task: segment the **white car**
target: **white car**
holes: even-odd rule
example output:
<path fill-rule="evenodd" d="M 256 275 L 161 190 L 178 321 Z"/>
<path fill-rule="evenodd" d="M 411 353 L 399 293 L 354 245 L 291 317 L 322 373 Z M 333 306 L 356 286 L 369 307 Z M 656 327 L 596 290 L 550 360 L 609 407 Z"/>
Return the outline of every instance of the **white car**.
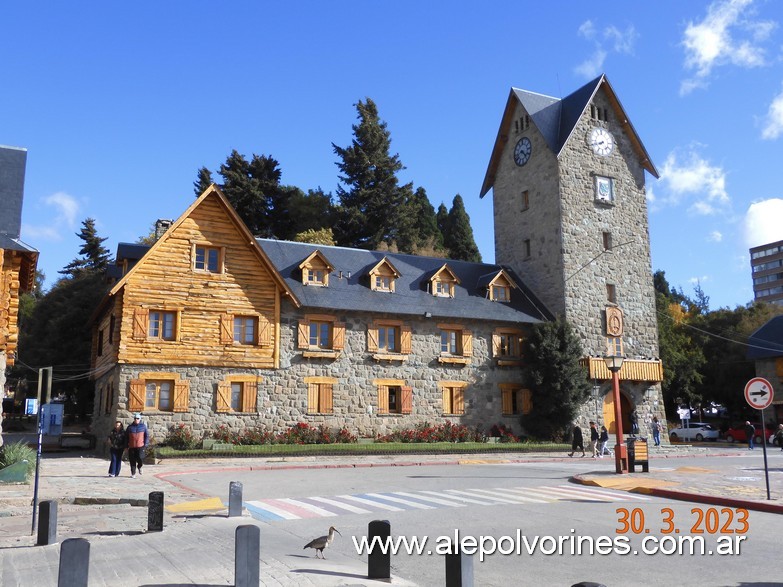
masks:
<path fill-rule="evenodd" d="M 668 430 L 671 441 L 700 441 L 709 440 L 716 441 L 719 437 L 719 431 L 710 424 L 701 422 L 690 422 L 687 428 L 681 427 Z"/>

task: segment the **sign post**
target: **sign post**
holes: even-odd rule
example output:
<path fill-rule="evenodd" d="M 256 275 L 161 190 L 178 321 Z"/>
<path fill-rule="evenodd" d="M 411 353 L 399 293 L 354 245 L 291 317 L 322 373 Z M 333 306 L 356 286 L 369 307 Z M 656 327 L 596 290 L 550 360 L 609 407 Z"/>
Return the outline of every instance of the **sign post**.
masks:
<path fill-rule="evenodd" d="M 744 393 L 747 403 L 753 408 L 761 411 L 762 441 L 767 496 L 767 500 L 771 500 L 770 493 L 767 454 L 766 446 L 767 438 L 764 409 L 770 405 L 774 398 L 774 391 L 771 384 L 766 379 L 759 377 L 755 377 L 748 381 L 745 387 Z"/>

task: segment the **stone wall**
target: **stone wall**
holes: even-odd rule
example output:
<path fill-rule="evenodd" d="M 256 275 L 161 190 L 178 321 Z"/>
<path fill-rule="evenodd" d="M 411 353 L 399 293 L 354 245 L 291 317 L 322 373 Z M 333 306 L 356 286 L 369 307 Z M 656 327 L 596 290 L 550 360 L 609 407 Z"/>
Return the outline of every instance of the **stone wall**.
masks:
<path fill-rule="evenodd" d="M 473 335 L 473 355 L 469 365 L 440 364 L 440 331 L 437 318 L 414 318 L 409 321 L 412 331 L 412 351 L 405 361 L 376 361 L 367 350 L 367 325 L 375 320 L 382 320 L 385 316 L 364 314 L 335 314 L 336 319 L 346 324 L 345 348 L 336 359 L 305 358 L 297 347 L 297 326 L 302 313 L 291 309 L 286 301 L 281 319 L 280 369 L 270 370 L 234 370 L 229 367 L 213 368 L 179 366 L 119 365 L 96 381 L 96 417 L 92 427 L 100 439 L 106 436 L 116 418 L 128 424 L 132 415 L 127 409 L 129 382 L 143 372 L 160 371 L 175 373 L 190 382 L 189 411 L 180 413 L 158 411 L 145 413 L 145 419 L 153 437 L 161 441 L 172 424 L 186 423 L 199 437 L 223 424 L 234 430 L 262 426 L 276 433 L 300 422 L 337 428 L 344 426 L 359 436 L 369 437 L 426 422 L 441 423 L 447 420 L 487 430 L 494 424 L 502 423 L 520 432 L 519 416 L 502 416 L 500 383 L 523 383 L 520 367 L 498 367 L 491 357 L 492 333 L 497 325 L 480 322 L 461 322 Z M 216 413 L 215 408 L 216 385 L 228 376 L 253 374 L 259 377 L 257 413 Z M 413 388 L 413 414 L 378 414 L 378 391 L 374 379 L 400 379 Z M 307 414 L 307 388 L 304 377 L 330 377 L 338 380 L 333 389 L 333 414 Z M 438 382 L 455 381 L 468 383 L 464 392 L 465 414 L 460 416 L 442 413 L 442 392 Z M 106 387 L 118 390 L 118 399 L 108 415 L 100 406 Z M 396 314 L 388 319 L 401 319 Z"/>

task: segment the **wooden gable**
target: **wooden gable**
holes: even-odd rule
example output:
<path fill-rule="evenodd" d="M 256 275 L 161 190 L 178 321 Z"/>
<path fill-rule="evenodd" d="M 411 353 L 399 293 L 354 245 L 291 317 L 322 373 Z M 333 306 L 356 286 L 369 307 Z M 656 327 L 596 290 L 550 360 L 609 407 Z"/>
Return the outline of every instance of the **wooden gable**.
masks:
<path fill-rule="evenodd" d="M 389 260 L 386 256 L 369 270 L 368 274 L 370 278 L 370 285 L 372 290 L 387 291 L 395 291 L 395 281 L 401 274 Z"/>
<path fill-rule="evenodd" d="M 443 264 L 433 275 L 430 279 L 430 290 L 433 296 L 447 296 L 454 297 L 454 286 L 460 284 L 460 281 L 456 274 L 449 268 L 448 264 Z"/>
<path fill-rule="evenodd" d="M 272 368 L 278 366 L 280 297 L 287 294 L 296 307 L 299 303 L 239 217 L 219 190 L 213 185 L 204 192 L 110 291 L 109 297 L 121 298 L 122 303 L 104 304 L 113 308 L 119 326 L 118 361 L 130 363 L 163 364 L 226 365 L 253 368 Z M 247 319 L 265 328 L 264 337 L 256 336 L 253 344 L 226 344 L 225 321 L 228 314 L 232 326 L 235 319 Z M 219 270 L 195 259 L 203 260 L 205 251 L 218 251 Z M 158 325 L 173 321 L 165 336 L 156 334 Z"/>
<path fill-rule="evenodd" d="M 302 273 L 302 281 L 303 285 L 312 285 L 328 287 L 329 275 L 334 269 L 333 265 L 329 261 L 324 254 L 318 250 L 315 250 L 298 266 Z"/>

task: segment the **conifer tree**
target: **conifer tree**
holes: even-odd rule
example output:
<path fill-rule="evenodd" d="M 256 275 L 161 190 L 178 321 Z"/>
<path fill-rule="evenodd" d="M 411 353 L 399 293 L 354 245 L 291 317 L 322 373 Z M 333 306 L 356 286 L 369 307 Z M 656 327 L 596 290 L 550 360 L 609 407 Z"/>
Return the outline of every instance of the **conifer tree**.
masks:
<path fill-rule="evenodd" d="M 444 235 L 444 243 L 449 251 L 449 257 L 453 259 L 474 262 L 481 262 L 481 256 L 474 239 L 469 217 L 464 207 L 464 202 L 458 193 L 453 200 L 452 207 L 448 215 L 447 231 Z"/>
<path fill-rule="evenodd" d="M 201 167 L 198 171 L 198 175 L 197 179 L 194 183 L 194 190 L 197 198 L 213 183 L 212 175 L 209 169 L 205 167 Z"/>
<path fill-rule="evenodd" d="M 391 244 L 396 239 L 403 194 L 398 183 L 397 173 L 404 168 L 397 154 L 390 155 L 391 138 L 386 123 L 380 120 L 375 103 L 368 97 L 365 102 L 359 101 L 356 105 L 359 123 L 352 126 L 354 137 L 350 146 L 343 148 L 332 144 L 335 153 L 341 160 L 336 163 L 341 174 L 337 194 L 339 202 L 338 218 L 335 228 L 336 236 L 340 245 L 368 249 L 377 249 L 381 243 Z"/>
<path fill-rule="evenodd" d="M 95 219 L 88 218 L 82 222 L 82 230 L 77 234 L 83 243 L 78 253 L 83 257 L 75 259 L 59 272 L 64 275 L 74 277 L 78 276 L 85 272 L 94 273 L 103 273 L 107 268 L 111 261 L 111 256 L 109 250 L 102 244 L 108 239 L 99 237 L 95 225 Z"/>
<path fill-rule="evenodd" d="M 397 247 L 400 252 L 415 254 L 420 254 L 425 250 L 428 254 L 440 251 L 443 247 L 443 238 L 438 226 L 435 211 L 428 197 L 424 188 L 417 188 L 414 193 L 404 185 L 403 190 L 404 197 L 401 208 L 397 230 Z"/>

